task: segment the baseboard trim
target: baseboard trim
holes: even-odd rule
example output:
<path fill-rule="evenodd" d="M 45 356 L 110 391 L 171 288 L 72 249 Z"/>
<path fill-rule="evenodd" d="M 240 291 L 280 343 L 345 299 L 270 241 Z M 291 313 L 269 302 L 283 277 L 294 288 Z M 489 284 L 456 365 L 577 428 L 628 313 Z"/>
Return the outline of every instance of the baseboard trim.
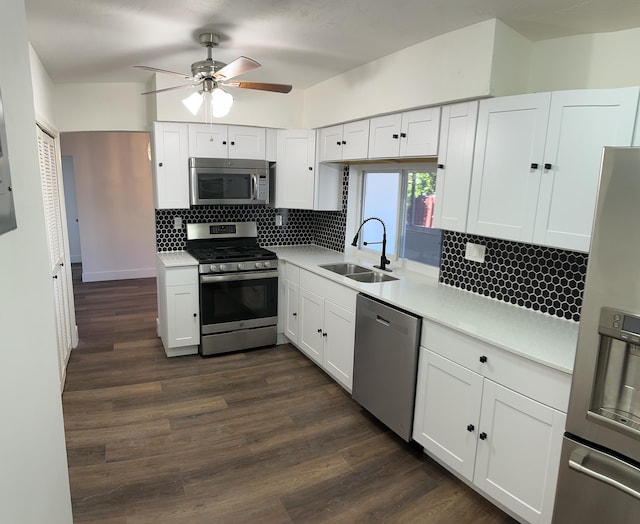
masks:
<path fill-rule="evenodd" d="M 155 268 L 142 268 L 140 269 L 136 269 L 115 271 L 93 272 L 87 272 L 83 271 L 82 276 L 82 282 L 88 282 L 132 279 L 156 277 L 156 272 Z"/>

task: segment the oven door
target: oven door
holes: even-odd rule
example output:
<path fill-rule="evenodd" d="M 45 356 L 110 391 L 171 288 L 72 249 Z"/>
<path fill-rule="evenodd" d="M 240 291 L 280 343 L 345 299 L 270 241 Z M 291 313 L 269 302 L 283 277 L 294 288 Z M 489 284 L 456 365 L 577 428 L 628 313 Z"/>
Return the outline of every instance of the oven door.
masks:
<path fill-rule="evenodd" d="M 250 171 L 230 168 L 192 168 L 191 179 L 191 203 L 196 205 L 217 204 L 257 204 L 257 199 L 257 174 Z"/>
<path fill-rule="evenodd" d="M 200 303 L 201 333 L 205 335 L 277 325 L 278 271 L 266 271 L 226 274 L 200 275 Z"/>

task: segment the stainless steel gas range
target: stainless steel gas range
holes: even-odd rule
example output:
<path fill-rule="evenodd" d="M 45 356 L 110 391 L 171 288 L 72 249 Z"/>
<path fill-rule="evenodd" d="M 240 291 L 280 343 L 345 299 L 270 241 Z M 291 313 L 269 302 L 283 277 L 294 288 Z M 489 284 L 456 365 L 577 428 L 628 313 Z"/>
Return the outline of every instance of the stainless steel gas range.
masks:
<path fill-rule="evenodd" d="M 239 222 L 235 223 L 209 223 L 187 224 L 187 251 L 199 261 L 201 341 L 199 351 L 204 356 L 276 344 L 277 335 L 278 262 L 275 253 L 260 247 L 257 242 L 257 227 L 255 222 Z"/>

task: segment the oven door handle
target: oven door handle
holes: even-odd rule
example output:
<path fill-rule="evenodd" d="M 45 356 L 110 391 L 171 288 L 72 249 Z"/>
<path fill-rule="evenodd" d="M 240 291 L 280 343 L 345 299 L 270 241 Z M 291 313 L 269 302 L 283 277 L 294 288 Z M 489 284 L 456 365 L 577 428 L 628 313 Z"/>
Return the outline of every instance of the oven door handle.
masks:
<path fill-rule="evenodd" d="M 229 281 L 238 281 L 255 280 L 269 278 L 278 278 L 278 270 L 273 270 L 271 271 L 266 271 L 242 273 L 207 275 L 200 275 L 200 282 L 204 284 L 209 283 L 213 283 Z"/>

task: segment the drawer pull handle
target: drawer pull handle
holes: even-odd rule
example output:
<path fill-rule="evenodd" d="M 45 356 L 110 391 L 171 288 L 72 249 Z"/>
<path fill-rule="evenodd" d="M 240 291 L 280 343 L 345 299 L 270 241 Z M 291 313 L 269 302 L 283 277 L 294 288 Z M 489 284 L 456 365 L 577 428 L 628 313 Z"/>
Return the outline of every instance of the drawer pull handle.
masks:
<path fill-rule="evenodd" d="M 486 440 L 487 438 L 487 434 L 485 432 L 481 432 L 483 433 L 480 433 L 479 438 L 482 440 Z"/>
<path fill-rule="evenodd" d="M 297 313 L 295 311 L 294 313 L 293 311 L 292 316 L 297 317 Z"/>
<path fill-rule="evenodd" d="M 487 360 L 487 356 L 483 355 L 479 357 L 480 364 L 481 363 L 486 363 L 488 359 Z"/>
<path fill-rule="evenodd" d="M 318 329 L 317 330 L 318 333 L 322 333 L 322 329 L 320 328 Z"/>
<path fill-rule="evenodd" d="M 467 427 L 467 431 L 469 432 L 473 432 L 475 428 L 473 424 L 469 424 Z"/>
<path fill-rule="evenodd" d="M 538 169 L 539 165 L 538 163 L 531 163 L 530 166 L 530 168 L 534 170 L 537 169 Z"/>

